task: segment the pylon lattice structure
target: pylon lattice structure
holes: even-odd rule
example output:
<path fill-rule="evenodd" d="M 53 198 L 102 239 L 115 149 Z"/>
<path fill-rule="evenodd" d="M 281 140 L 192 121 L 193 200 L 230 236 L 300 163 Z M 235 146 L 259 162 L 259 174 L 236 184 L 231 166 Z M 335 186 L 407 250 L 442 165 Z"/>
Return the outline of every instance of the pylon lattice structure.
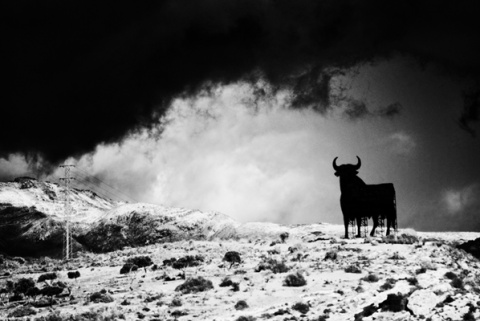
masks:
<path fill-rule="evenodd" d="M 368 234 L 369 225 L 368 224 L 368 218 L 366 217 L 362 217 L 360 223 L 360 236 L 362 236 L 366 237 Z M 349 226 L 350 228 L 349 237 L 355 238 L 355 237 L 357 233 L 356 219 L 352 219 L 350 220 L 349 221 Z"/>
<path fill-rule="evenodd" d="M 64 182 L 64 205 L 65 221 L 66 223 L 64 241 L 63 256 L 65 260 L 69 260 L 73 256 L 72 242 L 71 229 L 70 231 L 71 225 L 71 218 L 73 210 L 70 201 L 70 182 L 75 178 L 70 177 L 70 173 L 71 169 L 75 165 L 60 165 L 60 167 L 64 168 L 65 173 L 65 177 L 59 179 Z"/>

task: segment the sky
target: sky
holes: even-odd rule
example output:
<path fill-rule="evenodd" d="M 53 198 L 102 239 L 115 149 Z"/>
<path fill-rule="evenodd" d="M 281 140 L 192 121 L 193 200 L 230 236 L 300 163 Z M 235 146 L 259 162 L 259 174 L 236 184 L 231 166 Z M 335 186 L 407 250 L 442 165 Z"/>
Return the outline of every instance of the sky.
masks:
<path fill-rule="evenodd" d="M 8 29 L 2 43 L 8 52 L 2 62 L 4 86 L 0 132 L 0 181 L 26 175 L 55 181 L 61 174 L 58 164 L 75 164 L 86 176 L 100 179 L 137 201 L 223 212 L 240 221 L 266 221 L 290 224 L 321 222 L 342 223 L 339 182 L 332 168 L 332 159 L 338 156 L 338 164 L 355 163 L 357 154 L 363 161 L 358 175 L 368 184 L 393 182 L 397 195 L 399 226 L 425 230 L 480 231 L 480 147 L 479 134 L 480 76 L 477 5 L 474 1 L 439 4 L 434 1 L 264 1 L 178 1 L 117 2 L 98 4 L 20 1 L 7 4 Z"/>

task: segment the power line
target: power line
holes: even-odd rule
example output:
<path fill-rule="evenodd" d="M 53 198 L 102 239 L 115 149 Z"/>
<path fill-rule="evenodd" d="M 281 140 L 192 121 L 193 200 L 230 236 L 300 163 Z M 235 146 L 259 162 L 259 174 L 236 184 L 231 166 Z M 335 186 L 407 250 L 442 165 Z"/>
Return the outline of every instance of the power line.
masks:
<path fill-rule="evenodd" d="M 77 178 L 78 176 L 82 184 L 88 186 L 88 187 L 92 186 L 93 187 L 98 191 L 97 189 L 101 190 L 105 193 L 109 195 L 108 197 L 113 199 L 117 199 L 126 202 L 132 202 L 132 199 L 135 203 L 136 201 L 129 197 L 128 197 L 124 194 L 119 192 L 119 191 L 112 188 L 108 189 L 104 187 L 103 187 L 92 179 L 92 177 L 88 177 L 79 172 L 76 172 Z"/>
<path fill-rule="evenodd" d="M 106 186 L 116 193 L 122 195 L 128 199 L 134 202 L 138 202 L 139 201 L 135 199 L 119 190 L 112 186 L 107 183 L 99 178 L 91 175 L 85 171 L 81 169 L 76 168 L 75 171 L 76 173 L 80 173 L 85 176 L 91 179 L 96 181 L 100 184 L 102 184 Z"/>

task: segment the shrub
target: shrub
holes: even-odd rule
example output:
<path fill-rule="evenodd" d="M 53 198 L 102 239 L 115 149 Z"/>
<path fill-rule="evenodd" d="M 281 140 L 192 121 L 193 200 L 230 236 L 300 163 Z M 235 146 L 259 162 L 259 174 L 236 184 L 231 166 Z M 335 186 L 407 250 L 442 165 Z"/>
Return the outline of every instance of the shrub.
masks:
<path fill-rule="evenodd" d="M 346 268 L 345 267 L 345 272 L 348 273 L 362 273 L 361 269 L 357 266 L 355 265 L 351 265 Z"/>
<path fill-rule="evenodd" d="M 184 283 L 176 287 L 175 290 L 176 291 L 182 292 L 184 294 L 201 292 L 206 291 L 213 288 L 213 285 L 211 281 L 207 280 L 202 277 L 199 277 L 195 278 L 191 278 L 187 279 Z"/>
<path fill-rule="evenodd" d="M 452 287 L 459 289 L 464 289 L 464 283 L 461 279 L 457 277 L 458 278 L 454 278 L 450 283 Z"/>
<path fill-rule="evenodd" d="M 255 321 L 256 319 L 254 317 L 250 316 L 242 316 L 238 317 L 235 321 Z"/>
<path fill-rule="evenodd" d="M 29 288 L 25 294 L 26 296 L 31 297 L 35 297 L 41 294 L 41 293 L 40 289 L 36 287 L 31 287 L 33 288 Z"/>
<path fill-rule="evenodd" d="M 186 256 L 181 258 L 177 260 L 177 259 L 173 258 L 168 260 L 164 260 L 163 263 L 166 266 L 171 266 L 176 269 L 183 269 L 187 267 L 192 267 L 201 265 L 203 263 L 204 259 L 202 256 L 198 255 L 194 256 L 188 255 Z"/>
<path fill-rule="evenodd" d="M 297 311 L 303 314 L 309 313 L 308 312 L 310 308 L 309 305 L 306 304 L 301 302 L 297 302 L 299 303 L 295 303 L 292 307 L 292 309 Z"/>
<path fill-rule="evenodd" d="M 363 308 L 363 311 L 359 313 L 354 315 L 354 320 L 357 321 L 362 321 L 364 317 L 367 317 L 373 315 L 376 311 L 377 313 L 378 308 L 376 308 L 374 304 L 372 304 Z"/>
<path fill-rule="evenodd" d="M 407 278 L 407 281 L 410 285 L 414 286 L 418 285 L 418 281 L 416 277 L 410 277 L 412 278 Z"/>
<path fill-rule="evenodd" d="M 371 273 L 366 276 L 362 278 L 361 279 L 361 280 L 372 283 L 374 282 L 378 282 L 379 280 L 378 276 L 374 275 L 376 274 Z"/>
<path fill-rule="evenodd" d="M 229 262 L 230 264 L 230 269 L 235 263 L 240 264 L 241 262 L 241 258 L 239 253 L 235 251 L 228 251 L 224 256 L 223 261 Z"/>
<path fill-rule="evenodd" d="M 182 306 L 183 303 L 182 302 L 180 298 L 174 298 L 170 304 L 171 307 L 178 307 Z"/>
<path fill-rule="evenodd" d="M 288 274 L 284 280 L 284 286 L 290 286 L 297 287 L 306 285 L 307 282 L 306 281 L 302 274 L 299 272 L 295 273 L 297 274 Z"/>
<path fill-rule="evenodd" d="M 236 310 L 243 310 L 249 307 L 247 303 L 245 302 L 247 301 L 241 300 L 237 302 L 234 307 L 235 307 Z"/>
<path fill-rule="evenodd" d="M 113 297 L 106 293 L 98 292 L 94 292 L 94 293 L 90 295 L 89 299 L 91 302 L 98 303 L 109 303 L 114 301 Z"/>
<path fill-rule="evenodd" d="M 78 271 L 69 271 L 67 274 L 68 278 L 71 279 L 78 279 L 76 278 L 80 277 L 80 272 Z"/>
<path fill-rule="evenodd" d="M 125 263 L 122 267 L 120 271 L 120 274 L 127 274 L 131 272 L 136 271 L 138 270 L 138 266 L 134 264 L 129 263 Z"/>
<path fill-rule="evenodd" d="M 21 306 L 12 311 L 9 315 L 8 313 L 8 317 L 13 317 L 15 318 L 24 317 L 37 314 L 36 310 L 29 306 Z"/>
<path fill-rule="evenodd" d="M 259 272 L 265 270 L 271 270 L 274 274 L 287 272 L 291 269 L 283 262 L 278 262 L 277 260 L 273 259 L 270 258 L 265 261 L 260 263 L 255 269 L 255 272 Z"/>
<path fill-rule="evenodd" d="M 63 288 L 55 286 L 48 286 L 46 287 L 45 287 L 40 290 L 40 294 L 46 296 L 52 297 L 56 295 L 58 295 L 63 292 Z"/>
<path fill-rule="evenodd" d="M 223 287 L 232 286 L 234 282 L 229 278 L 227 277 L 225 277 L 219 285 L 221 287 Z"/>
<path fill-rule="evenodd" d="M 126 262 L 126 264 L 136 265 L 139 268 L 145 268 L 148 266 L 152 265 L 153 263 L 150 257 L 146 256 L 138 256 L 136 257 L 128 258 Z"/>
<path fill-rule="evenodd" d="M 453 272 L 450 271 L 446 273 L 445 274 L 444 276 L 449 279 L 452 280 L 458 278 L 458 276 Z"/>
<path fill-rule="evenodd" d="M 336 260 L 337 258 L 337 251 L 328 251 L 325 256 L 324 260 Z"/>
<path fill-rule="evenodd" d="M 427 269 L 424 267 L 419 268 L 421 269 L 417 269 L 415 273 L 418 275 L 419 274 L 421 274 L 426 273 Z"/>
<path fill-rule="evenodd" d="M 285 243 L 289 236 L 289 233 L 288 232 L 284 232 L 280 234 L 280 238 L 282 243 Z"/>
<path fill-rule="evenodd" d="M 35 285 L 35 281 L 31 278 L 21 278 L 15 283 L 14 288 L 14 292 L 19 293 L 26 294 L 29 289 L 34 287 Z"/>
<path fill-rule="evenodd" d="M 381 291 L 385 291 L 393 288 L 397 280 L 390 278 L 386 280 L 386 281 L 380 288 Z"/>
<path fill-rule="evenodd" d="M 381 303 L 380 303 L 379 307 L 384 311 L 399 312 L 405 310 L 405 309 L 407 302 L 407 298 L 400 293 L 396 294 L 390 294 L 388 295 L 386 300 Z"/>
<path fill-rule="evenodd" d="M 53 280 L 57 278 L 57 274 L 54 272 L 50 272 L 52 273 L 47 273 L 40 275 L 37 281 L 38 282 L 46 282 L 48 280 Z"/>

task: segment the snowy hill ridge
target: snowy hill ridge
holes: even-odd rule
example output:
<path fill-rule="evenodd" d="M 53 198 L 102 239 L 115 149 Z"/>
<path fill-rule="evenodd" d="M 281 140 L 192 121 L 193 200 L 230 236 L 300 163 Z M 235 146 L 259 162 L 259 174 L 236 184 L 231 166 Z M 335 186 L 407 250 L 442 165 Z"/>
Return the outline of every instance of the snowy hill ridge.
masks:
<path fill-rule="evenodd" d="M 225 239 L 247 237 L 276 237 L 289 228 L 273 223 L 239 223 L 225 214 L 142 203 L 129 204 L 106 199 L 88 190 L 70 189 L 69 198 L 73 213 L 71 217 L 74 249 L 101 252 L 117 250 L 129 246 L 134 247 L 148 244 L 186 239 Z M 14 182 L 0 183 L 0 251 L 11 255 L 38 256 L 43 255 L 60 256 L 66 219 L 64 209 L 65 188 L 59 184 L 39 181 L 31 178 L 17 178 Z"/>

